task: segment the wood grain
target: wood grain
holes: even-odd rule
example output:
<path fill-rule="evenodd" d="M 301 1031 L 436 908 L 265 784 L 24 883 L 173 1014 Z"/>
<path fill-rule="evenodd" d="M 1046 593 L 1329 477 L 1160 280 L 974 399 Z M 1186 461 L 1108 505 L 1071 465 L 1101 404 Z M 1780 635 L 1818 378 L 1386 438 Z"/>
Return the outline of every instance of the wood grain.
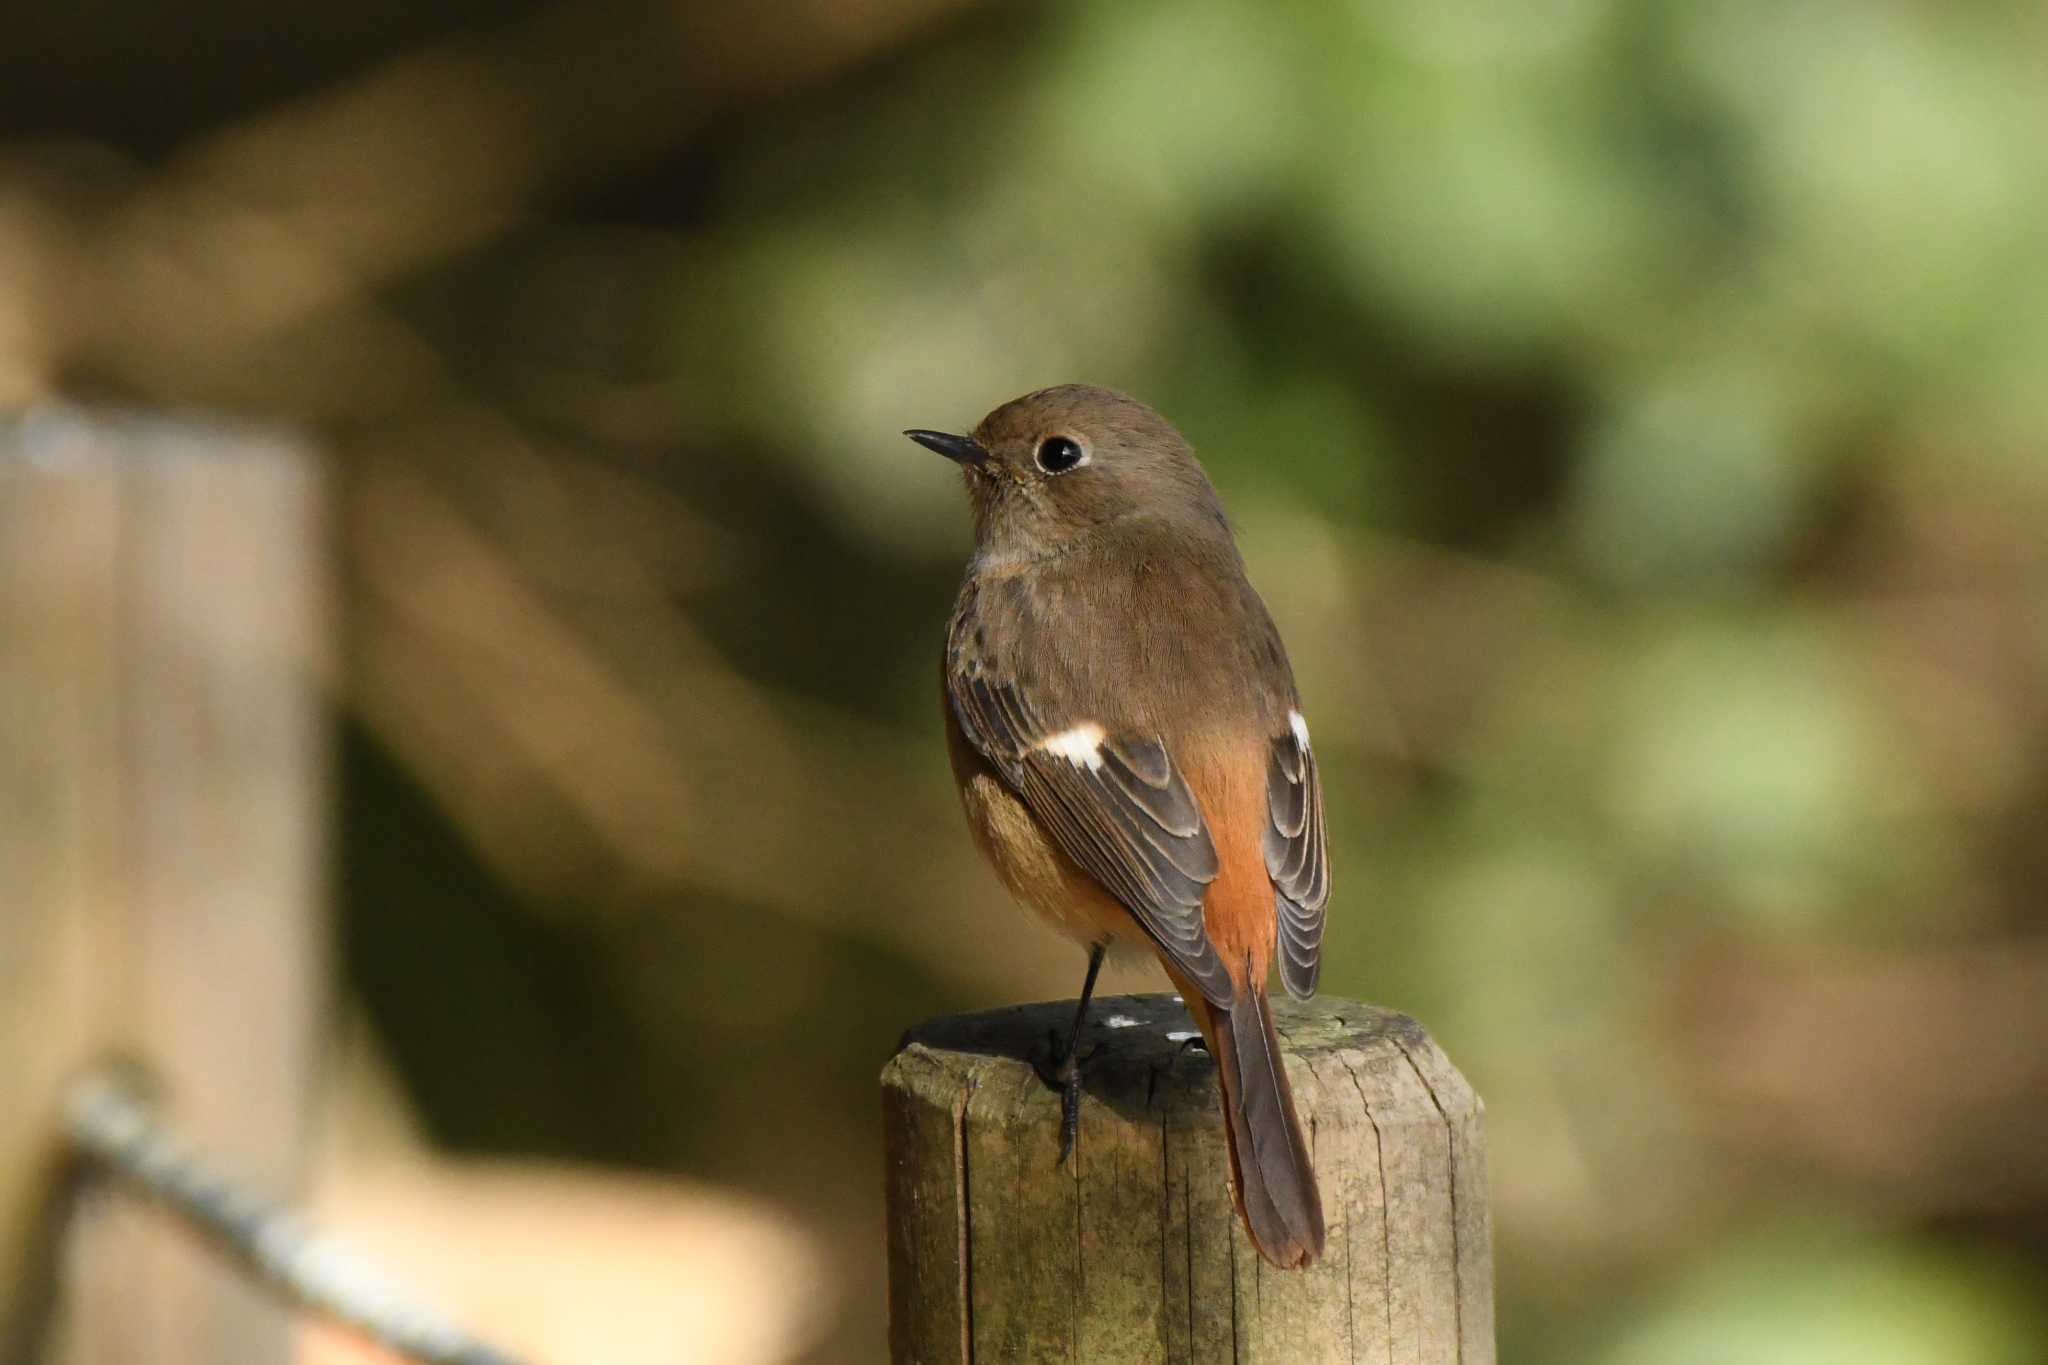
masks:
<path fill-rule="evenodd" d="M 1104 998 L 1094 1008 L 1080 1137 L 1072 1161 L 1057 1166 L 1058 1100 L 1035 1073 L 1051 1031 L 1065 1028 L 1072 1005 L 1058 1002 L 934 1020 L 912 1031 L 883 1074 L 889 1229 L 891 1344 L 895 1365 L 1071 1363 L 1480 1365 L 1494 1361 L 1490 1238 L 1481 1103 L 1415 1021 L 1371 1006 L 1336 999 L 1274 1002 L 1290 1075 L 1324 1196 L 1330 1241 L 1323 1261 L 1300 1272 L 1277 1271 L 1256 1255 L 1234 1213 L 1212 1060 L 1185 1041 L 1193 1026 L 1172 996 Z"/>

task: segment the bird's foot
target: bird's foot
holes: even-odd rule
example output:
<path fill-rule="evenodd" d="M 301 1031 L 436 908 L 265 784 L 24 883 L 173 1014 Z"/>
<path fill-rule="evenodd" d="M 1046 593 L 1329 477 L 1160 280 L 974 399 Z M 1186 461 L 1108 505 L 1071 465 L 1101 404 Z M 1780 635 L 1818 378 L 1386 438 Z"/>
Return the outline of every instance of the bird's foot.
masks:
<path fill-rule="evenodd" d="M 1087 1056 L 1082 1053 L 1077 1038 L 1064 1040 L 1055 1032 L 1048 1035 L 1050 1061 L 1036 1066 L 1040 1079 L 1061 1095 L 1061 1142 L 1057 1165 L 1066 1163 L 1077 1139 L 1083 1090 L 1082 1077 Z"/>

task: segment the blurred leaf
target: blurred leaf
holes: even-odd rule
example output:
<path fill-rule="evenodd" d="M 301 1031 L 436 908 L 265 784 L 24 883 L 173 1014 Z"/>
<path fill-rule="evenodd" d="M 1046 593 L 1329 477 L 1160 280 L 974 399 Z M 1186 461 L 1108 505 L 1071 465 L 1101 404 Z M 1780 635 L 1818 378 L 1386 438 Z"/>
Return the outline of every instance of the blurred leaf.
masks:
<path fill-rule="evenodd" d="M 1783 1235 L 1732 1246 L 1680 1281 L 1660 1303 L 1646 1306 L 1645 1321 L 1595 1358 L 1603 1365 L 1886 1365 L 2018 1365 L 2036 1359 L 2045 1325 L 2040 1303 L 2008 1268 L 1987 1259 L 1899 1239 L 1848 1246 Z"/>

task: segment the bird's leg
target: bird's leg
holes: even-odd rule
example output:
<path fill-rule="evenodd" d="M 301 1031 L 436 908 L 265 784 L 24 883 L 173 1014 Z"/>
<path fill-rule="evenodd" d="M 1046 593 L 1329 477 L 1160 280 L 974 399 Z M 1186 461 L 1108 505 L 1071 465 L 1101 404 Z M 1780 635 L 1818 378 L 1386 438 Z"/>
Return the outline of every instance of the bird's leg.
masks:
<path fill-rule="evenodd" d="M 1052 1067 L 1040 1073 L 1048 1085 L 1060 1092 L 1062 1102 L 1059 1164 L 1065 1164 L 1077 1137 L 1082 1093 L 1082 1062 L 1080 1042 L 1091 998 L 1106 952 L 1106 944 L 1092 946 L 1083 987 L 1068 1037 L 1063 1044 L 1056 1034 L 1051 1037 Z"/>

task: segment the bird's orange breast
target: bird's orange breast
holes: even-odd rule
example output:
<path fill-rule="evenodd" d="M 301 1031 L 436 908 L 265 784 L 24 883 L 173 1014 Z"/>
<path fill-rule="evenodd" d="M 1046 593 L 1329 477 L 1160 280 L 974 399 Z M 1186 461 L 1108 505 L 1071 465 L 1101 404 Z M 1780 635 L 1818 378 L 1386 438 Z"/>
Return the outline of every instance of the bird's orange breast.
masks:
<path fill-rule="evenodd" d="M 1275 923 L 1272 885 L 1264 863 L 1263 833 L 1267 816 L 1263 740 L 1228 738 L 1188 745 L 1185 757 L 1175 755 L 1204 814 L 1218 857 L 1218 873 L 1204 900 L 1205 923 L 1212 942 L 1234 982 L 1263 981 L 1272 957 Z M 1023 800 L 1012 791 L 967 740 L 949 706 L 944 707 L 949 754 L 971 834 L 1007 891 L 1060 931 L 1084 943 L 1127 942 L 1151 946 L 1139 921 L 1059 847 Z"/>
<path fill-rule="evenodd" d="M 1059 848 L 1022 799 L 1006 785 L 966 739 L 949 704 L 944 706 L 949 755 L 971 834 L 988 862 L 1011 895 L 1064 933 L 1088 945 L 1110 941 L 1150 943 L 1135 918 Z"/>

